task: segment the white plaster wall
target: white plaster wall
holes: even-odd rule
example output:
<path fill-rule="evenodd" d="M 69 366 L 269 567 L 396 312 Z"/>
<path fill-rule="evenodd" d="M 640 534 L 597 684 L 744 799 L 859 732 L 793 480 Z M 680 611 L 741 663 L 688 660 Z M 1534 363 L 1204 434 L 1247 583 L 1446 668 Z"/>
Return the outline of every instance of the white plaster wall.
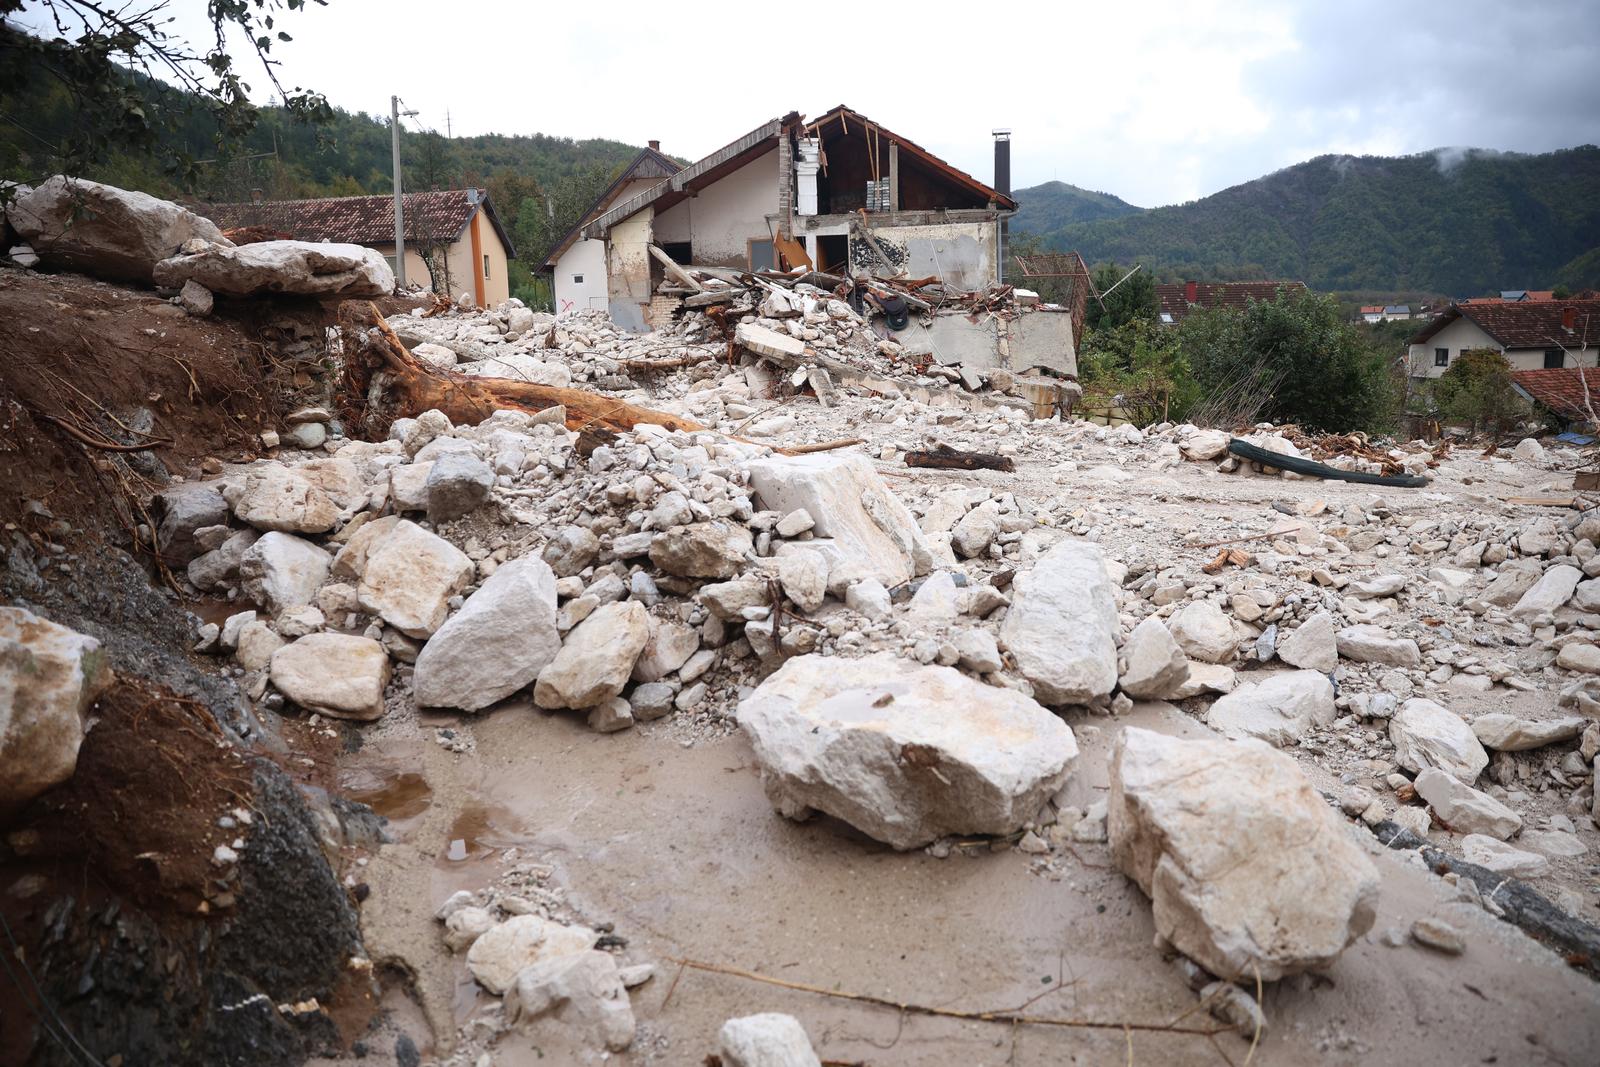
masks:
<path fill-rule="evenodd" d="M 700 191 L 694 197 L 662 214 L 684 208 L 690 223 L 693 261 L 701 264 L 745 267 L 748 262 L 748 241 L 752 239 L 771 239 L 772 231 L 766 216 L 776 213 L 778 206 L 778 150 L 774 149 Z M 682 240 L 682 237 L 668 238 L 662 240 Z"/>
<path fill-rule="evenodd" d="M 605 241 L 592 239 L 575 241 L 556 263 L 553 276 L 554 306 L 558 315 L 586 309 L 606 310 L 608 303 L 608 295 Z M 581 284 L 574 281 L 574 277 L 582 275 L 583 280 Z"/>
<path fill-rule="evenodd" d="M 654 231 L 657 241 L 661 243 L 677 243 L 691 241 L 691 207 L 695 202 L 694 197 L 679 202 L 655 216 Z"/>
<path fill-rule="evenodd" d="M 1513 369 L 1518 371 L 1544 368 L 1544 347 L 1535 349 L 1510 350 L 1505 354 Z M 1596 367 L 1600 350 L 1592 344 L 1586 353 L 1581 353 L 1577 346 L 1568 343 L 1564 364 L 1566 368 Z M 1600 387 L 1600 381 L 1595 384 Z M 1549 347 L 1560 347 L 1553 345 Z"/>

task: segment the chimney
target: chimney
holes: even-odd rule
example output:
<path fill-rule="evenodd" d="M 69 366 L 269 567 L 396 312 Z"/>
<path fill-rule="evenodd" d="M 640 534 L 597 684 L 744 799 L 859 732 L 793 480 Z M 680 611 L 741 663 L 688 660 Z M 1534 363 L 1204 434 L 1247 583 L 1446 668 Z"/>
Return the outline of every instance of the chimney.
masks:
<path fill-rule="evenodd" d="M 1562 326 L 1567 332 L 1574 332 L 1576 328 L 1577 308 L 1572 306 L 1568 306 L 1562 309 Z"/>
<path fill-rule="evenodd" d="M 993 129 L 994 147 L 994 172 L 993 189 L 1009 198 L 1011 191 L 1010 141 L 1012 132 L 1008 129 Z M 1001 218 L 997 240 L 997 282 L 1004 284 L 1005 266 L 1009 228 L 1007 219 Z"/>
<path fill-rule="evenodd" d="M 1187 304 L 1195 304 L 1198 300 L 1198 283 L 1191 281 L 1185 283 L 1185 300 Z"/>
<path fill-rule="evenodd" d="M 649 149 L 653 151 L 660 151 L 660 141 L 653 139 L 647 142 Z"/>
<path fill-rule="evenodd" d="M 818 215 L 819 199 L 817 175 L 820 167 L 820 138 L 800 138 L 797 145 L 798 157 L 795 165 L 797 182 L 796 213 L 802 216 Z"/>

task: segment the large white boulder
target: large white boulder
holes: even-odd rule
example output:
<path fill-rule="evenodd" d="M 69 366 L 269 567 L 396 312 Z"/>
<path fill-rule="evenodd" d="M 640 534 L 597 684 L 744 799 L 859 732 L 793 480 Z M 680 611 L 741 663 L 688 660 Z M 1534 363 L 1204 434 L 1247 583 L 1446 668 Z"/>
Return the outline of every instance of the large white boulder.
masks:
<path fill-rule="evenodd" d="M 779 1013 L 762 1013 L 727 1020 L 719 1032 L 719 1053 L 723 1067 L 820 1067 L 820 1062 L 802 1025 L 793 1016 Z"/>
<path fill-rule="evenodd" d="M 416 638 L 428 638 L 446 621 L 449 598 L 460 592 L 477 571 L 470 558 L 451 543 L 405 519 L 369 547 L 356 593 L 362 609 L 378 616 L 405 635 Z"/>
<path fill-rule="evenodd" d="M 1430 767 L 1437 768 L 1468 784 L 1472 783 L 1488 764 L 1488 755 L 1470 727 L 1460 717 L 1434 701 L 1424 698 L 1412 698 L 1400 705 L 1389 724 L 1389 737 L 1395 748 L 1395 760 L 1401 766 L 1415 773 Z"/>
<path fill-rule="evenodd" d="M 1340 629 L 1335 636 L 1338 655 L 1357 662 L 1374 663 L 1400 667 L 1418 667 L 1422 662 L 1420 648 L 1414 640 L 1395 637 L 1382 627 L 1370 624 L 1360 624 Z"/>
<path fill-rule="evenodd" d="M 1522 818 L 1500 801 L 1461 782 L 1449 774 L 1431 766 L 1417 775 L 1414 784 L 1417 795 L 1427 802 L 1443 823 L 1452 831 L 1463 834 L 1484 834 L 1506 841 L 1522 828 Z"/>
<path fill-rule="evenodd" d="M 820 453 L 811 455 L 761 458 L 748 463 L 750 481 L 761 507 L 786 514 L 802 508 L 814 519 L 813 539 L 779 545 L 779 554 L 797 551 L 821 552 L 829 562 L 829 592 L 842 599 L 847 586 L 865 579 L 875 579 L 890 589 L 932 569 L 932 554 L 925 537 L 906 507 L 888 490 L 865 455 L 838 453 Z"/>
<path fill-rule="evenodd" d="M 1152 614 L 1136 626 L 1123 646 L 1121 660 L 1123 665 L 1118 687 L 1135 700 L 1168 700 L 1189 678 L 1190 666 L 1187 658 L 1161 620 Z"/>
<path fill-rule="evenodd" d="M 257 539 L 243 552 L 238 564 L 238 573 L 244 594 L 254 603 L 274 615 L 312 603 L 328 574 L 333 558 L 325 549 L 292 534 L 272 530 Z"/>
<path fill-rule="evenodd" d="M 599 936 L 594 930 L 577 926 L 567 926 L 529 913 L 512 917 L 477 937 L 467 954 L 467 968 L 477 981 L 492 993 L 501 994 L 509 988 L 518 973 L 529 966 L 560 956 L 586 952 L 596 945 Z"/>
<path fill-rule="evenodd" d="M 1377 870 L 1291 758 L 1258 741 L 1183 740 L 1128 727 L 1113 750 L 1107 827 L 1114 863 L 1150 896 L 1157 934 L 1209 971 L 1230 981 L 1267 981 L 1328 965 L 1374 922 L 1379 884 Z"/>
<path fill-rule="evenodd" d="M 332 529 L 339 520 L 340 509 L 336 502 L 310 478 L 295 469 L 269 462 L 254 468 L 241 481 L 227 484 L 222 492 L 239 520 L 259 530 L 298 533 L 322 533 Z"/>
<path fill-rule="evenodd" d="M 1326 610 L 1318 610 L 1278 643 L 1276 650 L 1277 657 L 1292 666 L 1329 673 L 1338 666 L 1338 651 L 1335 624 L 1332 616 Z"/>
<path fill-rule="evenodd" d="M 1581 716 L 1562 716 L 1548 720 L 1530 720 L 1503 713 L 1482 714 L 1471 723 L 1473 732 L 1484 747 L 1491 750 L 1512 752 L 1530 750 L 1570 740 L 1582 734 L 1591 720 Z"/>
<path fill-rule="evenodd" d="M 57 175 L 18 197 L 7 209 L 6 218 L 48 265 L 79 271 L 104 279 L 150 283 L 156 263 L 173 255 L 186 242 L 193 239 L 228 245 L 220 230 L 210 221 L 169 201 L 91 181 Z"/>
<path fill-rule="evenodd" d="M 540 672 L 558 653 L 562 643 L 556 625 L 557 600 L 554 573 L 540 558 L 526 556 L 502 564 L 466 602 L 430 639 L 418 655 L 414 670 L 414 691 L 418 705 L 475 711 L 490 706 L 532 683 Z"/>
<path fill-rule="evenodd" d="M 649 637 L 648 613 L 641 603 L 631 600 L 601 605 L 571 631 L 554 659 L 539 672 L 534 689 L 535 703 L 542 708 L 592 708 L 621 694 Z"/>
<path fill-rule="evenodd" d="M 1084 704 L 1109 696 L 1119 680 L 1116 641 L 1118 620 L 1113 590 L 1100 547 L 1088 541 L 1063 541 L 1041 557 L 1031 570 L 1018 575 L 1013 582 L 1013 602 L 1001 627 L 1000 641 L 1014 655 L 1019 671 L 1032 683 L 1037 699 L 1046 704 Z"/>
<path fill-rule="evenodd" d="M 1210 601 L 1197 601 L 1184 607 L 1172 617 L 1169 628 L 1178 645 L 1190 658 L 1209 663 L 1226 664 L 1236 656 L 1238 640 L 1233 621 L 1224 614 L 1218 605 Z"/>
<path fill-rule="evenodd" d="M 1584 577 L 1583 572 L 1576 567 L 1564 564 L 1549 568 L 1517 601 L 1511 612 L 1514 617 L 1524 619 L 1551 613 L 1566 604 L 1572 597 L 1579 583 Z"/>
<path fill-rule="evenodd" d="M 549 958 L 519 971 L 505 992 L 503 1003 L 507 1023 L 536 1034 L 541 1051 L 553 1041 L 570 1043 L 566 1048 L 552 1047 L 560 1062 L 588 1062 L 586 1051 L 603 1049 L 615 1052 L 625 1050 L 633 1041 L 635 1025 L 631 1004 L 613 955 L 593 949 Z"/>
<path fill-rule="evenodd" d="M 0 817 L 7 816 L 41 793 L 71 778 L 84 734 L 83 720 L 91 705 L 115 679 L 99 640 L 52 622 L 19 607 L 0 607 Z"/>
<path fill-rule="evenodd" d="M 379 718 L 385 711 L 383 694 L 390 675 L 389 657 L 382 645 L 368 637 L 326 632 L 305 635 L 271 653 L 270 676 L 273 685 L 294 703 L 307 710 L 338 718 L 367 721 Z"/>
<path fill-rule="evenodd" d="M 1242 684 L 1214 702 L 1204 718 L 1207 724 L 1229 738 L 1254 737 L 1277 747 L 1295 744 L 1312 725 L 1330 725 L 1337 716 L 1332 684 L 1327 676 L 1315 670 L 1301 670 L 1273 675 L 1262 682 Z"/>
<path fill-rule="evenodd" d="M 1040 804 L 1064 783 L 1078 750 L 1071 730 L 1062 720 L 1019 692 L 982 685 L 952 668 L 919 665 L 885 652 L 854 660 L 810 654 L 790 660 L 740 703 L 736 717 L 754 747 L 768 797 L 781 814 L 802 819 L 815 809 L 829 814 L 898 849 L 916 848 L 948 833 L 1009 833 L 1036 815 Z"/>
<path fill-rule="evenodd" d="M 234 296 L 286 294 L 343 299 L 380 297 L 394 292 L 395 278 L 387 260 L 376 250 L 359 245 L 281 240 L 238 246 L 213 246 L 195 254 L 173 256 L 154 265 L 153 277 L 156 284 L 176 289 L 193 280 L 215 294 Z"/>

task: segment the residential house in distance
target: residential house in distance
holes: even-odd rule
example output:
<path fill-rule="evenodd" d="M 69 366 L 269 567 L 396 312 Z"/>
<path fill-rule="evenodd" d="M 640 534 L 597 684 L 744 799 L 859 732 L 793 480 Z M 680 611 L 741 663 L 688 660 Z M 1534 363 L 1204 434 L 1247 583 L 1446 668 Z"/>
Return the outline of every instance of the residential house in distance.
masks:
<path fill-rule="evenodd" d="M 1411 308 L 1407 305 L 1386 305 L 1382 310 L 1383 321 L 1406 321 L 1412 318 Z"/>
<path fill-rule="evenodd" d="M 638 191 L 612 190 L 586 216 L 576 235 L 553 248 L 543 267 L 555 276 L 557 299 L 571 299 L 576 307 L 598 306 L 597 266 L 603 248 L 605 306 L 614 322 L 627 329 L 646 330 L 668 318 L 677 303 L 655 296 L 666 270 L 661 258 L 684 265 L 754 271 L 805 266 L 836 277 L 877 270 L 904 271 L 911 277 L 937 276 L 950 286 L 976 290 L 1000 277 L 1001 222 L 1017 209 L 1007 190 L 994 188 L 955 168 L 909 140 L 842 104 L 809 122 L 796 111 L 765 122 L 702 159 L 644 186 L 643 178 L 627 183 Z"/>
<path fill-rule="evenodd" d="M 1384 320 L 1384 305 L 1367 305 L 1360 307 L 1358 313 L 1360 320 L 1368 324 L 1376 324 Z"/>
<path fill-rule="evenodd" d="M 509 298 L 508 261 L 515 256 L 513 245 L 484 189 L 460 189 L 402 194 L 406 251 L 406 279 L 454 300 L 465 294 L 480 308 L 493 307 Z M 303 241 L 359 244 L 375 249 L 395 263 L 395 225 L 392 195 L 211 204 L 202 209 L 222 230 L 251 227 Z"/>
<path fill-rule="evenodd" d="M 1408 355 L 1409 374 L 1414 378 L 1438 378 L 1463 352 L 1490 348 L 1504 353 L 1515 371 L 1597 366 L 1600 361 L 1600 299 L 1565 300 L 1468 302 L 1452 304 L 1411 339 Z"/>
<path fill-rule="evenodd" d="M 539 270 L 551 276 L 555 311 L 558 315 L 584 309 L 607 310 L 609 301 L 605 240 L 581 237 L 581 229 L 618 202 L 632 198 L 682 170 L 682 166 L 660 151 L 659 141 L 652 140 L 607 187 L 575 226 L 548 250 Z"/>
<path fill-rule="evenodd" d="M 1304 283 L 1297 281 L 1277 281 L 1202 283 L 1191 281 L 1179 284 L 1161 284 L 1155 286 L 1160 323 L 1170 325 L 1178 323 L 1194 308 L 1212 308 L 1223 307 L 1242 308 L 1255 301 L 1272 301 L 1280 291 L 1306 291 Z"/>

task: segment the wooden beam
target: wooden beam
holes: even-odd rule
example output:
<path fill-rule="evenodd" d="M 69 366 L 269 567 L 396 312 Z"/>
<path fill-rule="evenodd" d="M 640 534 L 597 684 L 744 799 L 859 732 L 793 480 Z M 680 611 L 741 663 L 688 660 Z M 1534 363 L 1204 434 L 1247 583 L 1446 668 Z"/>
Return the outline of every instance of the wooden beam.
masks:
<path fill-rule="evenodd" d="M 704 291 L 704 286 L 696 280 L 660 248 L 652 243 L 647 246 L 650 253 L 657 261 L 661 263 L 667 275 L 679 284 L 697 293 Z"/>

